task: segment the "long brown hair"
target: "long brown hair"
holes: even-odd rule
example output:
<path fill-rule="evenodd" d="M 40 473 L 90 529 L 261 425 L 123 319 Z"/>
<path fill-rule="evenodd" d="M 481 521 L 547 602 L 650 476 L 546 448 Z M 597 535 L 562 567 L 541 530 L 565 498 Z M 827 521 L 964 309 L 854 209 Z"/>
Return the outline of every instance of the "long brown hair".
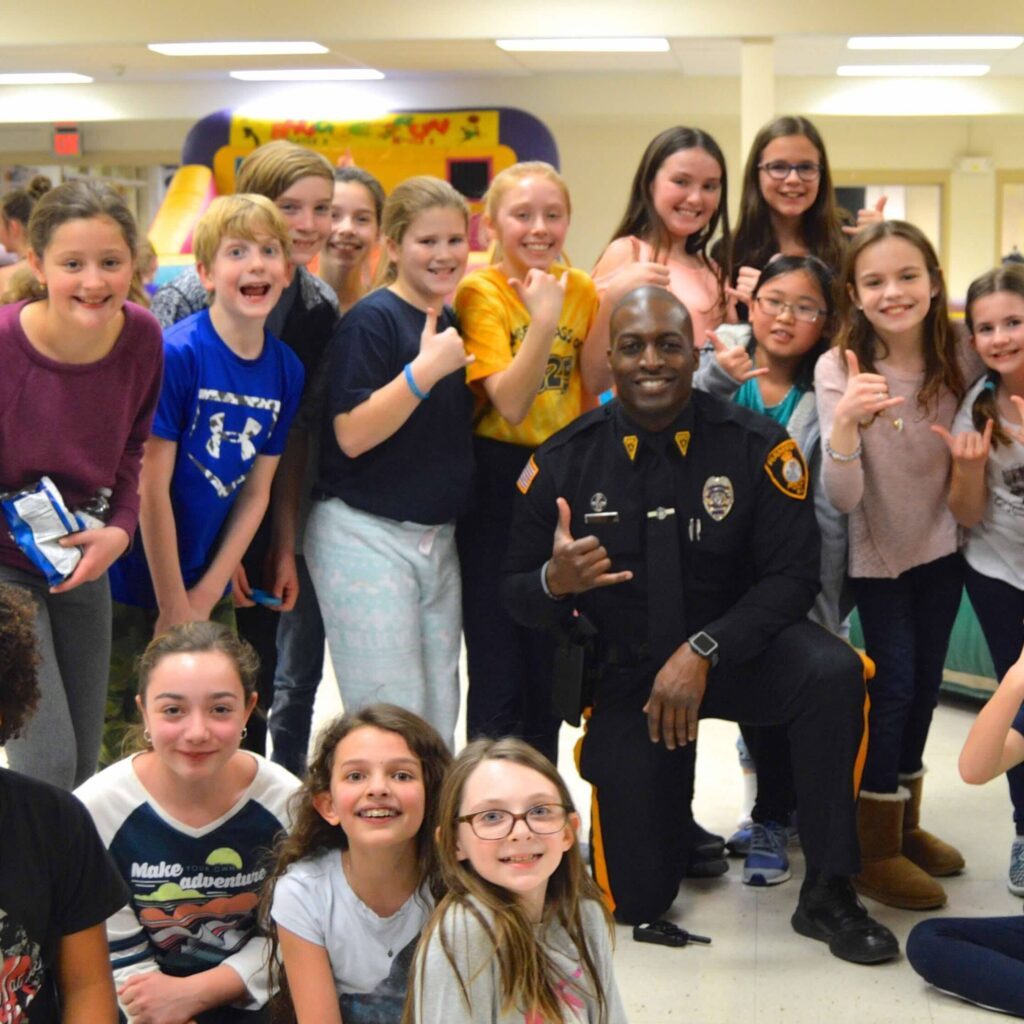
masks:
<path fill-rule="evenodd" d="M 655 259 L 669 252 L 672 240 L 653 204 L 652 191 L 654 179 L 665 160 L 677 152 L 690 149 L 702 149 L 717 162 L 721 171 L 721 191 L 717 209 L 703 230 L 687 237 L 684 251 L 697 257 L 716 276 L 723 305 L 726 285 L 731 275 L 730 256 L 732 240 L 728 212 L 728 177 L 724 154 L 715 139 L 708 133 L 694 127 L 674 126 L 659 133 L 646 147 L 634 176 L 625 213 L 611 236 L 611 241 L 623 237 L 636 236 L 650 244 Z M 716 247 L 722 258 L 716 265 L 707 251 L 721 225 L 721 238 Z"/>
<path fill-rule="evenodd" d="M 549 1021 L 562 1020 L 562 1004 L 555 990 L 560 976 L 535 934 L 534 927 L 519 904 L 504 889 L 480 877 L 467 860 L 459 860 L 456 849 L 463 792 L 468 778 L 483 761 L 507 761 L 533 769 L 554 785 L 565 808 L 574 809 L 568 788 L 550 761 L 524 741 L 513 738 L 477 740 L 464 748 L 451 766 L 441 791 L 437 837 L 442 877 L 448 891 L 423 932 L 410 976 L 403 1023 L 413 1024 L 417 983 L 422 984 L 425 970 L 424 950 L 435 931 L 458 979 L 467 1008 L 471 1010 L 467 979 L 462 977 L 442 921 L 457 908 L 475 919 L 491 942 L 500 969 L 502 1009 L 517 1007 Z M 582 923 L 581 903 L 590 898 L 604 907 L 600 892 L 586 870 L 576 841 L 572 844 L 547 882 L 544 922 L 559 921 L 578 951 L 585 978 L 593 988 L 600 1007 L 600 1022 L 607 1020 L 607 1003 Z M 604 911 L 610 931 L 611 917 Z"/>
<path fill-rule="evenodd" d="M 925 412 L 944 388 L 952 393 L 958 402 L 963 398 L 966 389 L 962 370 L 957 357 L 958 340 L 948 315 L 947 297 L 943 275 L 934 248 L 920 229 L 906 221 L 890 220 L 872 225 L 855 236 L 846 253 L 840 282 L 846 295 L 846 316 L 835 340 L 844 366 L 846 351 L 853 351 L 863 372 L 876 373 L 876 361 L 888 356 L 888 348 L 878 336 L 865 315 L 850 299 L 856 292 L 856 266 L 859 256 L 871 246 L 888 238 L 902 239 L 915 247 L 921 254 L 934 292 L 922 326 L 925 378 L 917 400 L 920 409 Z"/>
<path fill-rule="evenodd" d="M 803 136 L 818 150 L 821 169 L 817 196 L 813 204 L 801 217 L 800 229 L 807 251 L 833 268 L 840 268 L 846 244 L 836 203 L 828 156 L 820 133 L 809 119 L 798 116 L 782 116 L 763 126 L 753 141 L 744 170 L 738 222 L 732 244 L 732 267 L 748 266 L 763 268 L 780 249 L 771 220 L 771 209 L 761 192 L 759 167 L 765 149 L 770 142 L 788 136 Z"/>
<path fill-rule="evenodd" d="M 968 288 L 965 307 L 965 320 L 972 337 L 976 334 L 973 306 L 979 299 L 1001 292 L 1011 293 L 1024 300 L 1024 265 L 1009 263 L 986 272 L 974 280 Z M 988 420 L 993 422 L 992 447 L 1011 443 L 1011 439 L 1001 425 L 996 396 L 1001 377 L 998 371 L 990 369 L 986 373 L 985 383 L 971 407 L 972 421 L 976 430 L 982 432 Z"/>
<path fill-rule="evenodd" d="M 273 1006 L 274 1024 L 291 1024 L 295 1019 L 285 975 L 277 954 L 279 938 L 271 913 L 276 884 L 291 865 L 328 850 L 348 850 L 348 839 L 342 828 L 326 821 L 315 806 L 316 797 L 330 790 L 336 752 L 342 740 L 358 728 L 371 727 L 400 735 L 422 765 L 424 792 L 424 819 L 415 838 L 418 872 L 417 891 L 425 885 L 437 901 L 444 891 L 434 840 L 442 781 L 452 757 L 442 738 L 432 726 L 414 713 L 396 705 L 379 703 L 337 717 L 325 726 L 320 733 L 302 785 L 290 801 L 292 828 L 275 844 L 275 866 L 266 881 L 261 898 L 259 914 L 261 925 L 271 936 L 269 967 L 273 989 L 280 989 Z"/>

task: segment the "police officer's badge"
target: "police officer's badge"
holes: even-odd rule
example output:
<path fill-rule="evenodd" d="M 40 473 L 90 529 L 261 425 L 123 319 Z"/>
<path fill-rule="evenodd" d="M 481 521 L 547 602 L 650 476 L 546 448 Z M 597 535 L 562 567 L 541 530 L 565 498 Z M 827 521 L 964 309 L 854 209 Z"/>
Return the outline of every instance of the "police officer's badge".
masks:
<path fill-rule="evenodd" d="M 788 439 L 775 447 L 769 454 L 764 465 L 765 470 L 774 485 L 787 496 L 799 500 L 804 500 L 807 496 L 809 481 L 809 474 L 802 454 L 795 440 Z"/>
<path fill-rule="evenodd" d="M 725 476 L 711 476 L 705 482 L 702 493 L 703 507 L 713 521 L 719 522 L 724 519 L 733 508 L 735 501 L 735 493 L 731 480 Z"/>
<path fill-rule="evenodd" d="M 607 497 L 601 492 L 597 492 L 591 496 L 590 502 L 590 506 L 593 511 L 600 513 L 607 507 Z"/>

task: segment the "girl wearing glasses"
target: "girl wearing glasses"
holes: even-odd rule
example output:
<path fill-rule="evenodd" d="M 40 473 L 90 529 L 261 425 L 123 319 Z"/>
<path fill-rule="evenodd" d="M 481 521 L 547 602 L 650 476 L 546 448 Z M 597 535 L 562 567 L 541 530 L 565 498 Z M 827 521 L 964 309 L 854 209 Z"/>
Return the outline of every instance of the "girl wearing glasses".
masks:
<path fill-rule="evenodd" d="M 755 137 L 744 171 L 738 225 L 732 242 L 731 261 L 734 285 L 728 292 L 737 302 L 738 319 L 745 321 L 754 317 L 751 299 L 763 269 L 777 256 L 815 256 L 837 274 L 847 245 L 836 204 L 827 152 L 815 124 L 800 116 L 782 116 L 764 126 Z M 781 779 L 775 774 L 755 775 L 758 760 L 788 765 L 788 750 L 784 730 L 753 726 L 742 733 L 747 738 L 738 742 L 747 790 L 746 807 L 755 802 L 751 817 L 757 818 L 759 805 L 766 800 L 778 816 L 787 802 L 796 801 L 791 782 L 784 791 L 768 795 L 768 788 Z M 783 833 L 791 815 L 787 812 L 769 846 L 752 849 L 752 843 L 765 837 L 752 833 L 750 817 L 742 815 L 739 830 L 727 841 L 731 853 L 754 858 L 762 873 L 788 870 Z M 836 601 L 828 600 L 829 614 L 821 620 L 832 629 L 845 633 L 842 619 L 833 622 Z M 859 212 L 858 226 L 883 218 L 880 209 Z M 843 564 L 838 564 L 831 575 L 842 579 Z M 835 525 L 845 528 L 845 518 Z"/>
<path fill-rule="evenodd" d="M 508 1024 L 542 1020 L 594 1024 L 624 1024 L 626 1019 L 612 971 L 611 921 L 595 884 L 585 870 L 577 842 L 579 820 L 564 782 L 548 759 L 520 739 L 479 740 L 467 746 L 455 760 L 441 790 L 437 839 L 443 879 L 448 891 L 424 932 L 410 978 L 405 1024 L 472 1024 L 479 1021 Z"/>
<path fill-rule="evenodd" d="M 846 247 L 844 232 L 852 233 L 882 219 L 883 201 L 875 209 L 858 211 L 857 228 L 843 229 L 836 204 L 828 157 L 821 137 L 813 123 L 800 116 L 783 116 L 765 125 L 754 139 L 744 172 L 739 219 L 731 250 L 735 287 L 729 292 L 742 303 L 748 303 L 760 272 L 774 255 L 815 255 L 837 272 Z"/>
<path fill-rule="evenodd" d="M 808 256 L 782 256 L 770 262 L 753 287 L 749 324 L 722 326 L 717 333 L 718 343 L 746 349 L 758 373 L 740 386 L 714 364 L 704 364 L 695 379 L 695 385 L 776 420 L 796 439 L 809 465 L 816 513 L 822 537 L 821 590 L 810 617 L 836 633 L 852 606 L 845 591 L 846 521 L 832 506 L 820 485 L 821 465 L 820 432 L 813 385 L 814 365 L 827 348 L 835 319 L 834 273 L 819 259 Z M 777 885 L 790 878 L 787 827 L 796 804 L 786 732 L 783 727 L 743 727 L 741 731 L 749 754 L 758 767 L 756 800 L 750 818 L 730 840 L 730 849 L 745 856 L 742 881 L 753 886 Z"/>
<path fill-rule="evenodd" d="M 281 985 L 273 1020 L 301 1024 L 400 1024 L 407 980 L 417 939 L 441 891 L 434 840 L 441 780 L 452 758 L 437 731 L 413 713 L 391 704 L 374 704 L 336 719 L 322 730 L 294 809 L 294 827 L 278 846 L 276 866 L 265 890 L 261 915 L 283 960 L 283 976 L 276 956 L 270 958 L 272 978 Z"/>

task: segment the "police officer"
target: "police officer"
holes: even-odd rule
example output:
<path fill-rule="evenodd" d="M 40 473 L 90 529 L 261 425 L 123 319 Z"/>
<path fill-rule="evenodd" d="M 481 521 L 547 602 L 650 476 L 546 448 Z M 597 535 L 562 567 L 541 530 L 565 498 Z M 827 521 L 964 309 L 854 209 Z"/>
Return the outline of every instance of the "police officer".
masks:
<path fill-rule="evenodd" d="M 585 415 L 543 445 L 523 470 L 501 594 L 517 620 L 533 627 L 565 626 L 578 610 L 596 626 L 592 709 L 581 754 L 581 773 L 595 788 L 592 854 L 595 876 L 622 921 L 651 922 L 670 908 L 682 877 L 689 812 L 684 793 L 700 716 L 788 727 L 807 871 L 792 924 L 799 933 L 828 943 L 833 955 L 862 964 L 888 960 L 900 952 L 894 935 L 867 915 L 848 879 L 860 869 L 855 820 L 854 772 L 863 732 L 864 683 L 861 663 L 854 650 L 805 618 L 818 588 L 819 542 L 806 466 L 796 443 L 773 421 L 691 388 L 696 361 L 690 318 L 684 306 L 667 290 L 643 286 L 624 297 L 612 314 L 609 359 L 619 399 Z"/>

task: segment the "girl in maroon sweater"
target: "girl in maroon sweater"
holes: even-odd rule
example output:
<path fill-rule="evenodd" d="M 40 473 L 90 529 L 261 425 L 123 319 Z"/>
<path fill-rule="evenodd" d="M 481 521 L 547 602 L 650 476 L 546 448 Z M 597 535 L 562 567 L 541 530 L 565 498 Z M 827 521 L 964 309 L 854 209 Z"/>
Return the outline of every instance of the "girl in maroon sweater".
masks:
<path fill-rule="evenodd" d="M 128 302 L 138 234 L 130 211 L 112 188 L 74 180 L 51 191 L 37 204 L 29 223 L 29 266 L 43 297 L 0 308 L 0 493 L 29 488 L 46 474 L 56 485 L 69 508 L 80 508 L 102 491 L 109 492 L 109 512 L 103 526 L 73 534 L 60 543 L 80 548 L 82 557 L 69 578 L 53 588 L 0 529 L 0 580 L 27 589 L 35 600 L 42 661 L 40 676 L 42 696 L 39 711 L 25 735 L 7 745 L 8 760 L 15 770 L 67 788 L 80 784 L 94 772 L 101 734 L 110 650 L 110 602 L 106 569 L 130 544 L 138 520 L 138 478 L 143 444 L 147 437 L 160 386 L 163 346 L 159 325 L 149 313 Z"/>

